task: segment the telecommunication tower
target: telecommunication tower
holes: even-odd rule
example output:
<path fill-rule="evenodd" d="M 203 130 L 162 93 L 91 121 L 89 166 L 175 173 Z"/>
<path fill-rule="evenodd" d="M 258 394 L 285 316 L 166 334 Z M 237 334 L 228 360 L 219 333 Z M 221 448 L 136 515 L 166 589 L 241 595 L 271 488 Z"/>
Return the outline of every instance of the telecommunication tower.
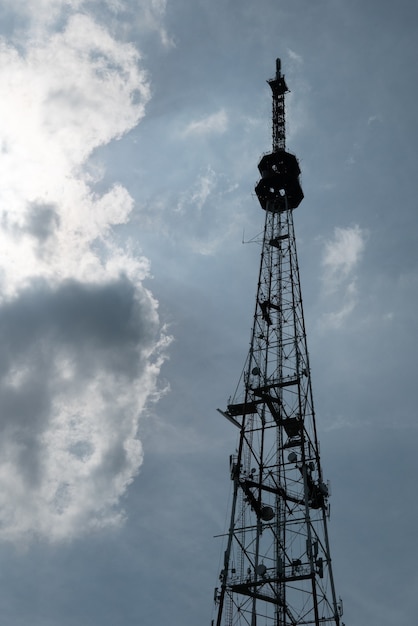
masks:
<path fill-rule="evenodd" d="M 304 196 L 299 180 L 300 170 L 296 157 L 285 149 L 285 94 L 288 90 L 278 58 L 275 77 L 268 82 L 272 90 L 273 110 L 273 150 L 262 157 L 258 167 L 261 177 L 255 189 L 259 202 L 266 212 L 255 308 L 249 352 L 237 390 L 222 413 L 239 431 L 239 443 L 236 453 L 230 457 L 230 474 L 233 485 L 232 508 L 219 586 L 215 590 L 215 617 L 211 626 L 290 626 L 327 624 L 342 626 L 342 602 L 336 598 L 327 530 L 329 490 L 322 473 L 314 410 L 292 211 L 298 207 Z"/>

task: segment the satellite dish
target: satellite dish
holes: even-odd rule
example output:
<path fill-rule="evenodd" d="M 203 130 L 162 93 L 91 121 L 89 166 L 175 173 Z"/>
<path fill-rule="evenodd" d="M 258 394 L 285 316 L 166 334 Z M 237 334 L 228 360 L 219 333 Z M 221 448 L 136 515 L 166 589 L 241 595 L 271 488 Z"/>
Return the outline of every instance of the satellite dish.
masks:
<path fill-rule="evenodd" d="M 272 520 L 273 519 L 275 514 L 273 509 L 269 506 L 262 506 L 261 510 L 260 511 L 260 516 L 262 520 L 267 522 Z"/>
<path fill-rule="evenodd" d="M 255 569 L 257 575 L 263 577 L 265 576 L 267 569 L 265 565 L 263 564 L 259 564 Z"/>
<path fill-rule="evenodd" d="M 294 463 L 297 462 L 297 454 L 295 452 L 291 452 L 288 456 L 288 460 L 290 463 Z"/>

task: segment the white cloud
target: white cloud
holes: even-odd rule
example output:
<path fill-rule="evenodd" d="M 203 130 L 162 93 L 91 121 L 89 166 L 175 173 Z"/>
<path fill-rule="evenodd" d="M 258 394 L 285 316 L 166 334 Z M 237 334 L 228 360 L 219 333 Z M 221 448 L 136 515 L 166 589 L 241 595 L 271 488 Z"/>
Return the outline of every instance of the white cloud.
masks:
<path fill-rule="evenodd" d="M 355 308 L 357 303 L 357 289 L 355 284 L 351 283 L 344 291 L 342 291 L 340 299 L 337 305 L 338 309 L 332 312 L 324 314 L 321 319 L 321 325 L 326 328 L 339 328 L 343 325 L 345 321 Z"/>
<path fill-rule="evenodd" d="M 300 65 L 304 63 L 303 58 L 300 54 L 297 53 L 293 50 L 289 48 L 287 48 L 287 53 L 291 61 L 293 61 L 298 64 Z"/>
<path fill-rule="evenodd" d="M 206 117 L 199 120 L 191 121 L 186 127 L 183 132 L 183 136 L 198 135 L 206 135 L 215 133 L 218 134 L 224 133 L 227 129 L 228 125 L 228 117 L 225 110 L 221 109 L 221 110 Z"/>
<path fill-rule="evenodd" d="M 0 218 L 5 228 L 0 236 L 7 270 L 6 293 L 27 278 L 28 267 L 36 267 L 36 273 L 89 277 L 94 273 L 96 278 L 108 270 L 102 260 L 92 252 L 90 244 L 94 239 L 103 237 L 112 225 L 126 222 L 133 203 L 126 190 L 117 185 L 102 196 L 97 196 L 90 187 L 89 178 L 82 169 L 93 150 L 130 129 L 143 117 L 145 105 L 149 98 L 149 87 L 146 74 L 138 68 L 139 57 L 133 46 L 118 43 L 102 28 L 86 16 L 72 16 L 64 31 L 49 38 L 46 43 L 31 47 L 25 56 L 3 43 L 0 49 L 0 135 L 2 148 L 0 163 L 3 183 L 0 190 Z M 59 224 L 43 247 L 43 259 L 39 258 L 38 247 L 24 229 L 39 204 L 46 204 L 59 212 Z"/>
<path fill-rule="evenodd" d="M 357 280 L 355 272 L 361 260 L 368 234 L 357 225 L 346 228 L 335 228 L 333 238 L 325 242 L 322 263 L 324 270 L 323 278 L 324 294 L 330 304 L 337 309 L 324 315 L 321 322 L 326 326 L 340 327 L 356 307 L 358 297 Z"/>
<path fill-rule="evenodd" d="M 151 30 L 155 30 L 159 34 L 162 44 L 167 48 L 171 48 L 175 46 L 175 42 L 168 32 L 164 25 L 164 20 L 167 4 L 167 0 L 150 0 L 149 4 L 143 2 L 142 8 L 144 11 L 144 18 L 148 20 L 148 25 Z"/>
<path fill-rule="evenodd" d="M 151 91 L 136 48 L 118 41 L 89 15 L 73 14 L 66 20 L 62 13 L 63 25 L 59 32 L 15 46 L 3 40 L 0 45 L 0 212 L 2 257 L 0 263 L 0 344 L 0 537 L 18 541 L 36 534 L 52 541 L 70 538 L 95 527 L 117 524 L 124 518 L 118 502 L 142 463 L 142 450 L 138 435 L 138 418 L 149 400 L 159 398 L 157 380 L 168 338 L 159 329 L 157 302 L 141 282 L 149 273 L 148 261 L 115 244 L 112 234 L 113 226 L 127 222 L 134 202 L 125 188 L 117 184 L 101 195 L 94 189 L 101 172 L 90 172 L 87 161 L 95 149 L 123 135 L 141 120 Z M 56 2 L 37 2 L 43 12 L 49 8 L 54 15 L 79 4 Z"/>
<path fill-rule="evenodd" d="M 370 115 L 367 121 L 367 125 L 369 126 L 373 125 L 377 123 L 381 123 L 382 121 L 382 116 L 380 115 Z"/>
<path fill-rule="evenodd" d="M 17 17 L 24 21 L 27 31 L 27 36 L 41 41 L 47 33 L 61 27 L 63 23 L 68 16 L 77 12 L 93 16 L 96 22 L 106 26 L 110 30 L 114 28 L 125 35 L 128 41 L 132 39 L 132 35 L 127 33 L 134 33 L 134 39 L 139 35 L 156 34 L 165 48 L 172 48 L 175 43 L 165 27 L 165 19 L 167 4 L 167 0 L 142 0 L 138 2 L 132 2 L 128 0 L 103 0 L 99 2 L 92 0 L 3 0 L 2 5 L 3 11 L 9 11 L 13 16 L 13 22 Z M 118 20 L 114 18 L 123 18 Z"/>
<path fill-rule="evenodd" d="M 181 194 L 176 208 L 176 212 L 182 214 L 190 209 L 194 213 L 198 212 L 200 213 L 211 194 L 217 182 L 217 176 L 214 170 L 209 165 L 205 172 L 199 175 L 193 186 Z"/>
<path fill-rule="evenodd" d="M 324 279 L 326 285 L 326 289 L 332 291 L 339 287 L 356 268 L 360 260 L 365 247 L 366 237 L 365 232 L 361 230 L 359 226 L 356 225 L 352 227 L 342 228 L 335 228 L 333 239 L 325 242 L 322 264 L 325 270 Z"/>

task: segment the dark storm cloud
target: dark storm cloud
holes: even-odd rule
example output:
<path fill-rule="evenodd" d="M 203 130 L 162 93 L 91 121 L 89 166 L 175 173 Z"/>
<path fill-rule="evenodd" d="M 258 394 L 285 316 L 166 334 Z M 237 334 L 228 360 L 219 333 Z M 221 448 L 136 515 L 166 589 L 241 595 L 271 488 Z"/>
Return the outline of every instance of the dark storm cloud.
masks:
<path fill-rule="evenodd" d="M 155 320 L 150 319 L 150 306 L 145 297 L 139 299 L 134 286 L 128 278 L 123 276 L 106 284 L 89 284 L 69 279 L 53 288 L 43 280 L 35 281 L 10 301 L 0 306 L 0 339 L 2 346 L 2 354 L 0 358 L 0 370 L 3 377 L 14 367 L 25 364 L 31 369 L 30 377 L 38 377 L 41 371 L 48 372 L 52 366 L 51 355 L 62 350 L 72 359 L 76 360 L 79 373 L 91 367 L 99 367 L 130 376 L 137 376 L 140 359 L 139 347 L 149 345 L 155 338 Z"/>
<path fill-rule="evenodd" d="M 53 287 L 42 279 L 36 280 L 28 287 L 20 291 L 17 296 L 0 307 L 0 333 L 4 347 L 10 346 L 10 353 L 15 357 L 39 348 L 39 336 L 48 337 L 56 342 L 67 345 L 69 349 L 88 349 L 92 346 L 101 351 L 109 351 L 118 346 L 121 351 L 126 348 L 133 349 L 141 340 L 150 341 L 150 334 L 141 318 L 146 308 L 145 302 L 138 301 L 134 286 L 128 278 L 122 275 L 119 279 L 104 284 L 84 283 L 71 278 Z"/>
<path fill-rule="evenodd" d="M 28 497 L 23 508 L 18 497 L 6 496 L 3 502 L 7 514 L 0 514 L 4 534 L 13 535 L 14 529 L 9 527 L 8 515 L 24 529 L 30 524 L 31 532 L 43 534 L 45 525 L 61 524 L 49 531 L 58 535 L 74 532 L 78 524 L 72 520 L 74 507 L 78 520 L 87 511 L 91 521 L 97 515 L 101 516 L 108 505 L 113 506 L 138 469 L 141 458 L 140 444 L 136 437 L 138 416 L 147 396 L 153 390 L 155 377 L 149 359 L 157 341 L 158 325 L 154 302 L 146 290 L 139 289 L 125 275 L 102 284 L 80 282 L 73 279 L 52 286 L 42 279 L 35 280 L 12 299 L 0 305 L 0 423 L 1 441 L 0 484 L 11 470 L 19 491 L 38 496 L 36 504 Z M 84 498 L 91 492 L 87 506 Z M 80 480 L 85 490 L 83 495 Z"/>

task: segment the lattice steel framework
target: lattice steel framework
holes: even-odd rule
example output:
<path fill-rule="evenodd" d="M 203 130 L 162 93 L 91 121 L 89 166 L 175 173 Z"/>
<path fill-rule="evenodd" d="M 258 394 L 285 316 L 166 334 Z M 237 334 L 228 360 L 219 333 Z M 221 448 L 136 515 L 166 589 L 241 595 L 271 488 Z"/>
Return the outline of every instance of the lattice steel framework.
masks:
<path fill-rule="evenodd" d="M 249 353 L 237 391 L 223 413 L 240 431 L 238 450 L 230 459 L 230 471 L 233 488 L 232 510 L 219 586 L 215 590 L 216 617 L 212 626 L 289 626 L 331 624 L 341 626 L 342 602 L 336 600 L 327 530 L 329 488 L 323 479 L 316 428 L 293 220 L 293 211 L 304 197 L 299 181 L 300 170 L 296 157 L 285 150 L 285 120 L 284 97 L 287 87 L 277 59 L 276 77 L 269 81 L 273 95 L 273 151 L 262 157 L 259 166 L 261 178 L 256 187 L 257 197 L 266 213 L 255 309 Z"/>

